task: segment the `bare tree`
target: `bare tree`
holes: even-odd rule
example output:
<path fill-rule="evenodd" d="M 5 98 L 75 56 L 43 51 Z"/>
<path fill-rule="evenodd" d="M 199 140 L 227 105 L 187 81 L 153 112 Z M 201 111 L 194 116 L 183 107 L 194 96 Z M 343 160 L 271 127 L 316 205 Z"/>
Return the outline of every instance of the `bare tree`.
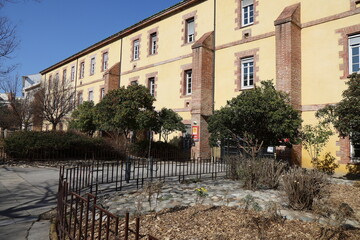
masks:
<path fill-rule="evenodd" d="M 0 84 L 0 88 L 8 94 L 9 98 L 9 103 L 8 108 L 11 113 L 11 117 L 13 126 L 17 126 L 20 129 L 28 130 L 32 123 L 33 116 L 34 112 L 34 105 L 33 107 L 34 98 L 33 93 L 29 93 L 23 98 L 16 98 L 16 94 L 21 87 L 21 81 L 18 75 L 10 76 L 12 75 L 7 75 Z"/>
<path fill-rule="evenodd" d="M 18 45 L 18 42 L 16 38 L 15 31 L 16 27 L 11 24 L 8 18 L 0 16 L 0 78 L 4 77 L 11 72 L 16 68 L 16 65 L 12 65 L 8 66 L 5 65 L 5 60 L 10 58 L 11 54 L 12 54 Z"/>
<path fill-rule="evenodd" d="M 36 95 L 35 100 L 35 111 L 39 113 L 43 119 L 47 121 L 52 124 L 52 130 L 55 131 L 57 126 L 62 120 L 66 115 L 72 111 L 74 107 L 75 95 L 75 91 L 70 81 L 65 80 L 60 82 L 58 78 L 56 78 L 52 82 L 50 78 L 49 81 L 43 81 L 42 85 L 39 91 Z"/>

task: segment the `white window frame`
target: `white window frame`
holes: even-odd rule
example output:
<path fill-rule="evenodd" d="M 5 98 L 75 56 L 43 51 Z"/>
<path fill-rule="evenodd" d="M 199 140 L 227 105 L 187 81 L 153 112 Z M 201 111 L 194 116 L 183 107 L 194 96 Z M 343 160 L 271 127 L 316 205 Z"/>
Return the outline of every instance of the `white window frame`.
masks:
<path fill-rule="evenodd" d="M 149 78 L 148 79 L 148 85 L 149 91 L 151 95 L 151 96 L 155 96 L 155 78 L 153 77 Z"/>
<path fill-rule="evenodd" d="M 139 47 L 140 43 L 139 39 L 137 39 L 133 41 L 133 60 L 138 60 L 139 58 Z"/>
<path fill-rule="evenodd" d="M 360 34 L 356 34 L 358 35 L 350 36 L 349 39 L 349 72 L 350 74 L 354 72 L 360 72 L 360 68 L 359 67 L 358 71 L 353 71 L 353 58 L 357 58 L 358 63 L 360 64 Z M 353 49 L 358 49 L 358 55 L 356 56 L 353 55 Z"/>
<path fill-rule="evenodd" d="M 71 69 L 71 81 L 74 81 L 75 79 L 75 66 L 72 66 Z"/>
<path fill-rule="evenodd" d="M 94 75 L 95 71 L 95 67 L 96 61 L 95 57 L 92 57 L 90 61 L 90 75 Z"/>
<path fill-rule="evenodd" d="M 78 105 L 81 105 L 83 102 L 83 93 L 82 92 L 78 94 Z"/>
<path fill-rule="evenodd" d="M 185 95 L 191 95 L 192 93 L 192 70 L 190 69 L 191 70 L 186 70 L 185 73 Z"/>
<path fill-rule="evenodd" d="M 241 0 L 241 18 L 242 23 L 241 23 L 243 27 L 246 26 L 250 25 L 254 23 L 254 0 Z"/>
<path fill-rule="evenodd" d="M 104 98 L 105 94 L 105 88 L 101 88 L 100 91 L 100 100 L 102 100 Z"/>
<path fill-rule="evenodd" d="M 102 70 L 104 71 L 108 69 L 108 52 L 104 52 L 103 55 L 103 66 L 102 64 L 103 69 Z"/>
<path fill-rule="evenodd" d="M 94 101 L 94 94 L 93 90 L 89 90 L 88 93 L 88 101 Z"/>
<path fill-rule="evenodd" d="M 356 151 L 360 151 L 360 143 L 355 149 L 355 147 L 353 143 L 352 143 L 350 139 L 350 153 L 351 163 L 360 163 L 360 156 L 355 157 L 355 150 L 356 148 Z"/>
<path fill-rule="evenodd" d="M 80 79 L 84 78 L 85 68 L 85 62 L 81 62 L 80 65 Z"/>
<path fill-rule="evenodd" d="M 153 32 L 155 33 L 150 34 L 150 55 L 152 55 L 156 54 L 157 50 L 157 32 Z"/>
<path fill-rule="evenodd" d="M 63 72 L 62 80 L 64 84 L 66 81 L 67 69 L 64 69 Z"/>
<path fill-rule="evenodd" d="M 186 25 L 187 43 L 189 43 L 194 42 L 195 38 L 195 20 L 193 17 L 186 20 Z"/>
<path fill-rule="evenodd" d="M 250 89 L 254 87 L 254 58 L 252 57 L 248 57 L 250 58 L 245 58 L 241 59 L 241 89 Z M 251 76 L 251 68 L 252 70 L 252 79 Z M 252 81 L 252 84 L 250 84 L 250 81 Z"/>

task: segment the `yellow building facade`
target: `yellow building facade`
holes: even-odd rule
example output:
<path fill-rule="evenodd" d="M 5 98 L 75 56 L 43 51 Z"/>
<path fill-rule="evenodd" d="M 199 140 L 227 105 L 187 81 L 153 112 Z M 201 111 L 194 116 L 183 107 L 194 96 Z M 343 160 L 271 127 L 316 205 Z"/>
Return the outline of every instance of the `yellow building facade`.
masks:
<path fill-rule="evenodd" d="M 166 107 L 178 112 L 188 126 L 197 127 L 199 138 L 192 150 L 193 156 L 205 158 L 214 154 L 208 143 L 207 119 L 214 111 L 225 105 L 227 101 L 244 91 L 252 88 L 262 80 L 274 80 L 277 89 L 289 92 L 293 106 L 301 112 L 305 124 L 316 124 L 315 112 L 327 104 L 338 103 L 341 99 L 341 93 L 346 87 L 345 83 L 349 74 L 354 71 L 359 71 L 359 56 L 358 52 L 360 41 L 360 1 L 354 0 L 285 0 L 186 0 L 177 4 L 97 43 L 82 51 L 42 71 L 43 81 L 49 81 L 50 76 L 64 76 L 71 81 L 76 90 L 78 102 L 91 100 L 97 103 L 109 90 L 135 83 L 147 86 L 156 99 L 155 105 L 157 110 Z M 341 164 L 339 172 L 346 172 L 345 166 L 352 160 L 353 149 L 348 139 L 342 139 L 334 135 L 324 151 L 332 153 Z M 299 145 L 294 152 L 294 157 L 305 167 L 311 167 L 310 157 Z"/>

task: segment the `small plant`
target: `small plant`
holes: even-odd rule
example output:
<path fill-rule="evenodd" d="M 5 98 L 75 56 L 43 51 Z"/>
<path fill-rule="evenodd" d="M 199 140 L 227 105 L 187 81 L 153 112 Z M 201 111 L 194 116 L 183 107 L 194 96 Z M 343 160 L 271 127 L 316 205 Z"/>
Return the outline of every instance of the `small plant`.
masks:
<path fill-rule="evenodd" d="M 262 209 L 258 202 L 256 202 L 254 197 L 251 195 L 249 194 L 245 196 L 242 200 L 244 204 L 244 207 L 245 211 L 249 210 L 251 208 L 253 210 L 257 211 L 261 211 Z"/>
<path fill-rule="evenodd" d="M 137 195 L 135 199 L 135 215 L 137 216 L 141 216 L 143 211 L 143 204 L 145 197 L 144 195 L 140 193 L 140 194 Z"/>
<path fill-rule="evenodd" d="M 147 200 L 149 204 L 149 209 L 150 211 L 154 211 L 156 209 L 158 202 L 160 193 L 163 186 L 163 182 L 159 181 L 155 181 L 157 182 L 146 182 L 144 185 L 144 192 L 145 192 L 147 196 Z M 153 210 L 152 208 L 152 200 L 155 194 L 156 194 L 155 199 L 155 206 Z"/>
<path fill-rule="evenodd" d="M 327 174 L 332 175 L 335 173 L 335 169 L 339 167 L 339 164 L 335 163 L 336 159 L 334 156 L 332 156 L 330 152 L 327 152 L 324 157 L 324 159 L 319 159 L 317 158 L 312 160 L 312 165 L 313 163 L 314 168 Z"/>
<path fill-rule="evenodd" d="M 201 188 L 197 188 L 195 189 L 196 195 L 196 202 L 200 204 L 202 204 L 202 203 L 204 200 L 208 195 L 208 190 L 202 187 Z"/>
<path fill-rule="evenodd" d="M 285 192 L 288 198 L 289 204 L 290 207 L 296 210 L 312 209 L 313 204 L 315 199 L 321 199 L 327 195 L 325 188 L 329 183 L 328 176 L 325 174 L 316 170 L 309 170 L 298 168 L 293 168 L 288 171 L 283 177 L 284 187 Z"/>
<path fill-rule="evenodd" d="M 244 188 L 253 190 L 260 189 L 275 189 L 279 186 L 279 182 L 282 174 L 287 167 L 286 163 L 274 159 L 266 158 L 252 159 L 248 159 L 240 157 L 231 157 L 228 159 L 229 163 L 228 176 L 232 178 L 232 179 L 241 180 L 244 182 Z"/>

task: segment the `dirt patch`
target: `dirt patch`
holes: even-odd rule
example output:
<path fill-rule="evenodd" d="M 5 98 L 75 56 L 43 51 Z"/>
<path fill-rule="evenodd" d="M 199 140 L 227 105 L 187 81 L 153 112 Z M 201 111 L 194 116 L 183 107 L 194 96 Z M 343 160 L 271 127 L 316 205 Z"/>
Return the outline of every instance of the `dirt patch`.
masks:
<path fill-rule="evenodd" d="M 288 220 L 275 217 L 271 215 L 267 216 L 262 212 L 247 211 L 243 209 L 223 206 L 215 207 L 211 206 L 197 205 L 198 206 L 176 209 L 168 209 L 141 217 L 141 234 L 145 235 L 149 234 L 159 239 L 166 240 L 188 240 L 192 239 L 195 240 L 199 239 L 218 240 L 232 239 L 236 240 L 245 239 L 334 239 L 359 239 L 360 233 L 360 229 L 349 229 L 327 226 L 312 222 L 304 222 L 297 220 Z"/>

